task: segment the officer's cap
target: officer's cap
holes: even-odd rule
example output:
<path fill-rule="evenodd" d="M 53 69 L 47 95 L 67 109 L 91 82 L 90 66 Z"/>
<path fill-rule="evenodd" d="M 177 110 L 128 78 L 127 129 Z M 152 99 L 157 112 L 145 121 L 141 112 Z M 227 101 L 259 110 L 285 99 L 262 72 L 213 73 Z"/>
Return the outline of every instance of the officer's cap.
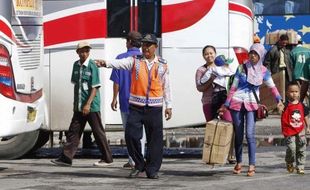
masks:
<path fill-rule="evenodd" d="M 158 43 L 158 41 L 155 35 L 153 34 L 146 34 L 141 41 L 144 42 L 146 42 L 156 44 Z"/>

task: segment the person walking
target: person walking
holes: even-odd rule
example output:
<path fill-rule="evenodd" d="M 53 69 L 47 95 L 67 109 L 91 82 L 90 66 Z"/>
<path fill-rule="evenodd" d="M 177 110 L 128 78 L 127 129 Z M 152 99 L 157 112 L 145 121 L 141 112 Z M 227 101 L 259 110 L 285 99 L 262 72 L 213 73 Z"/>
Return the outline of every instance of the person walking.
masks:
<path fill-rule="evenodd" d="M 205 118 L 207 122 L 212 120 L 216 118 L 217 112 L 217 110 L 221 107 L 216 107 L 220 104 L 225 102 L 226 97 L 227 93 L 226 89 L 226 85 L 222 85 L 222 86 L 214 82 L 217 77 L 217 75 L 213 72 L 217 67 L 216 62 L 215 64 L 216 54 L 216 50 L 214 46 L 208 45 L 202 49 L 202 55 L 206 63 L 198 68 L 196 71 L 196 77 L 195 75 L 196 83 L 196 87 L 199 92 L 202 92 L 202 97 L 201 101 L 203 106 L 203 111 Z M 222 119 L 228 121 L 232 121 L 229 111 L 227 111 L 222 115 Z M 215 97 L 218 99 L 224 97 L 223 101 L 221 102 L 217 102 L 217 105 L 213 104 L 212 101 L 213 97 Z M 205 81 L 202 81 L 208 73 L 210 73 L 210 77 L 206 78 L 209 80 Z M 216 60 L 219 62 L 225 62 L 225 60 L 222 60 L 220 57 Z M 219 64 L 217 65 L 221 64 L 223 63 L 217 63 Z"/>
<path fill-rule="evenodd" d="M 255 128 L 256 117 L 255 112 L 258 108 L 258 104 L 255 98 L 254 92 L 259 98 L 259 88 L 263 82 L 270 88 L 273 95 L 278 103 L 277 106 L 279 110 L 283 110 L 282 98 L 279 93 L 272 79 L 271 74 L 262 64 L 265 54 L 265 49 L 263 45 L 256 43 L 250 47 L 249 60 L 244 64 L 239 66 L 236 73 L 231 87 L 224 105 L 219 110 L 220 114 L 222 114 L 229 109 L 231 113 L 235 135 L 235 151 L 237 163 L 236 164 L 233 171 L 234 174 L 240 174 L 242 170 L 242 156 L 244 132 L 244 128 L 246 128 L 246 137 L 248 146 L 249 164 L 247 176 L 253 176 L 255 173 L 255 165 L 256 161 L 255 156 L 256 151 Z"/>
<path fill-rule="evenodd" d="M 298 39 L 298 43 L 296 47 L 290 52 L 290 57 L 293 69 L 293 79 L 296 80 L 300 81 L 301 80 L 304 78 L 303 74 L 304 67 L 308 67 L 308 66 L 310 63 L 310 49 L 306 48 L 302 46 L 302 41 L 301 36 L 298 35 L 297 37 Z"/>
<path fill-rule="evenodd" d="M 73 116 L 70 125 L 69 130 L 66 135 L 66 142 L 64 145 L 61 155 L 56 159 L 50 161 L 53 163 L 60 166 L 71 166 L 73 158 L 77 150 L 81 137 L 87 121 L 90 124 L 94 137 L 101 154 L 101 160 L 95 163 L 96 166 L 107 166 L 112 164 L 113 160 L 112 155 L 106 136 L 101 119 L 100 108 L 100 97 L 99 88 L 100 86 L 99 71 L 94 61 L 89 58 L 91 46 L 87 41 L 83 41 L 78 43 L 76 51 L 80 59 L 74 62 L 71 78 L 71 82 L 74 84 L 74 101 Z"/>
<path fill-rule="evenodd" d="M 119 104 L 123 126 L 126 132 L 126 127 L 129 114 L 129 101 L 130 93 L 131 77 L 131 73 L 129 70 L 117 69 L 113 69 L 110 78 L 111 81 L 113 81 L 113 98 L 111 103 L 111 107 L 113 111 L 117 111 L 117 96 L 119 96 Z M 126 40 L 126 44 L 127 52 L 118 55 L 115 59 L 120 59 L 135 56 L 143 54 L 140 51 L 142 35 L 138 32 L 132 31 L 127 34 Z M 143 129 L 143 133 L 141 141 L 141 152 L 144 157 L 145 151 L 145 147 L 146 139 L 145 132 Z M 124 168 L 134 168 L 135 164 L 132 158 L 128 155 L 129 157 L 128 162 L 123 165 Z"/>
<path fill-rule="evenodd" d="M 286 163 L 287 170 L 289 173 L 293 173 L 295 168 L 294 164 L 296 161 L 296 170 L 298 174 L 304 174 L 304 167 L 306 159 L 306 146 L 307 142 L 306 137 L 306 131 L 309 131 L 308 124 L 308 119 L 309 111 L 307 107 L 303 103 L 299 101 L 300 95 L 300 88 L 297 82 L 294 81 L 288 84 L 286 96 L 288 100 L 286 101 L 284 110 L 282 114 L 281 119 L 282 134 L 284 135 L 285 139 L 286 146 L 287 146 L 285 159 Z"/>
<path fill-rule="evenodd" d="M 153 179 L 158 179 L 158 172 L 162 164 L 163 152 L 163 101 L 167 105 L 164 114 L 167 121 L 172 118 L 172 102 L 170 88 L 168 64 L 166 60 L 157 56 L 155 52 L 158 46 L 158 42 L 156 36 L 153 34 L 146 34 L 141 41 L 142 41 L 142 56 L 130 57 L 122 59 L 109 61 L 97 60 L 97 65 L 114 68 L 131 70 L 131 83 L 129 103 L 129 114 L 125 134 L 126 144 L 130 155 L 133 159 L 135 163 L 135 170 L 134 168 L 128 176 L 132 178 L 141 177 L 145 171 L 148 178 Z M 143 125 L 145 129 L 147 140 L 147 147 L 146 162 L 141 153 L 141 145 L 140 141 L 142 137 Z"/>
<path fill-rule="evenodd" d="M 278 73 L 283 70 L 285 71 L 285 83 L 287 86 L 288 82 L 292 81 L 292 76 L 293 72 L 292 65 L 290 59 L 290 51 L 287 47 L 289 40 L 289 38 L 287 34 L 282 34 L 280 37 L 279 41 L 269 50 L 265 57 L 263 65 L 267 67 L 271 73 L 272 74 Z"/>
<path fill-rule="evenodd" d="M 227 96 L 226 84 L 226 80 L 223 76 L 219 76 L 218 72 L 214 72 L 217 70 L 220 70 L 220 67 L 227 67 L 222 65 L 227 64 L 227 60 L 223 59 L 222 55 L 216 57 L 216 48 L 210 45 L 206 45 L 202 50 L 202 55 L 206 63 L 198 68 L 196 71 L 195 79 L 196 81 L 196 87 L 199 92 L 202 92 L 202 97 L 201 101 L 203 106 L 203 111 L 206 121 L 207 122 L 212 120 L 216 118 L 218 114 L 218 110 L 225 101 Z M 236 162 L 233 151 L 233 147 L 234 143 L 231 143 L 231 147 L 229 153 L 227 161 L 232 164 Z M 231 122 L 232 121 L 231 116 L 229 111 L 227 110 L 221 117 L 223 120 Z M 224 85 L 220 82 L 216 83 L 216 79 L 224 78 Z M 229 74 L 231 71 L 221 72 L 225 74 L 225 73 Z M 210 77 L 205 77 L 208 75 Z"/>

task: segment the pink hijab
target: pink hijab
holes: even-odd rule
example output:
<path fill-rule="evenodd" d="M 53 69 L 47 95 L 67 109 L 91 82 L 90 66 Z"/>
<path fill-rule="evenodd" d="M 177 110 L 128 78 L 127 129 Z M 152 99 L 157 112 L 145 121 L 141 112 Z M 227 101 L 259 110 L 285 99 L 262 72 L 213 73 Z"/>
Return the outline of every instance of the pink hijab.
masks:
<path fill-rule="evenodd" d="M 250 51 L 255 51 L 259 56 L 259 61 L 254 65 L 252 62 L 248 61 L 245 63 L 247 68 L 247 82 L 248 82 L 253 85 L 258 86 L 262 84 L 263 82 L 263 62 L 266 52 L 266 51 L 263 45 L 258 43 L 254 43 L 250 48 Z"/>

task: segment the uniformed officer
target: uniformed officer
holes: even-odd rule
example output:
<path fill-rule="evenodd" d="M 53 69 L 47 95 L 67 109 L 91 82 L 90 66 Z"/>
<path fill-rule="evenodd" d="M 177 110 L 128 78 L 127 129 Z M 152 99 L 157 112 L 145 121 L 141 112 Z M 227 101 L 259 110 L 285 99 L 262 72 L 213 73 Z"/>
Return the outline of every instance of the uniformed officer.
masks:
<path fill-rule="evenodd" d="M 158 57 L 155 53 L 158 42 L 156 36 L 152 34 L 146 34 L 142 40 L 142 56 L 138 56 L 117 60 L 109 61 L 97 60 L 97 65 L 114 68 L 131 70 L 131 83 L 129 103 L 130 105 L 130 110 L 125 133 L 125 137 L 128 151 L 135 163 L 135 167 L 131 172 L 129 177 L 142 177 L 145 171 L 148 178 L 154 179 L 158 179 L 158 172 L 161 166 L 163 151 L 163 122 L 162 113 L 163 101 L 165 101 L 166 108 L 165 111 L 165 116 L 166 120 L 170 119 L 172 115 L 171 95 L 170 90 L 168 66 L 166 60 Z M 144 124 L 147 140 L 147 147 L 146 162 L 141 153 L 141 145 L 140 140 L 142 137 L 142 132 L 143 126 Z"/>

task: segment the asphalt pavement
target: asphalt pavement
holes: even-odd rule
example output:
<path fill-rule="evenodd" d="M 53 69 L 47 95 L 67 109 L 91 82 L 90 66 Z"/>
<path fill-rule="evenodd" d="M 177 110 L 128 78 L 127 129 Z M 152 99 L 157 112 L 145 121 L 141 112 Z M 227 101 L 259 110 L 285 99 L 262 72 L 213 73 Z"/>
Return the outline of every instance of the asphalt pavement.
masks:
<path fill-rule="evenodd" d="M 258 147 L 256 156 L 257 160 L 256 169 L 256 173 L 254 177 L 246 177 L 248 159 L 245 146 L 243 158 L 244 160 L 244 165 L 241 175 L 236 175 L 232 174 L 233 165 L 228 164 L 224 165 L 207 165 L 201 162 L 201 158 L 169 158 L 165 157 L 159 174 L 159 179 L 149 179 L 144 177 L 140 178 L 131 179 L 127 177 L 130 171 L 121 167 L 128 160 L 125 158 L 115 158 L 113 165 L 105 168 L 99 168 L 91 165 L 99 159 L 78 157 L 74 161 L 72 167 L 59 167 L 52 164 L 49 157 L 37 155 L 35 156 L 17 160 L 0 160 L 0 189 L 7 190 L 14 190 L 18 189 L 29 190 L 72 190 L 135 189 L 153 189 L 176 190 L 181 189 L 236 190 L 246 190 L 250 189 L 261 190 L 289 190 L 293 189 L 304 190 L 310 189 L 310 165 L 307 160 L 305 171 L 305 175 L 300 175 L 295 173 L 290 174 L 286 171 L 284 159 L 285 151 L 285 147 L 269 146 L 271 147 Z"/>
<path fill-rule="evenodd" d="M 270 189 L 275 190 L 289 190 L 293 189 L 304 190 L 310 189 L 310 167 L 309 156 L 307 158 L 305 170 L 305 175 L 300 175 L 295 172 L 291 174 L 287 173 L 284 159 L 285 155 L 285 146 L 280 146 L 283 139 L 281 132 L 279 116 L 272 116 L 267 119 L 256 123 L 257 150 L 256 159 L 256 173 L 254 177 L 246 177 L 248 159 L 247 154 L 247 146 L 245 142 L 244 147 L 243 162 L 244 166 L 240 175 L 234 175 L 232 172 L 234 165 L 229 164 L 219 165 L 208 165 L 202 162 L 202 149 L 201 138 L 203 144 L 204 128 L 178 129 L 165 130 L 165 137 L 166 145 L 164 149 L 164 157 L 162 166 L 159 173 L 159 179 L 149 179 L 145 177 L 133 179 L 128 178 L 130 170 L 122 167 L 127 161 L 127 153 L 126 146 L 122 143 L 123 132 L 113 133 L 106 133 L 111 145 L 114 161 L 113 165 L 103 168 L 99 168 L 92 165 L 100 158 L 99 149 L 79 149 L 74 159 L 72 167 L 61 167 L 53 165 L 49 160 L 57 158 L 61 151 L 61 144 L 55 144 L 53 148 L 45 147 L 21 159 L 15 160 L 0 160 L 0 189 L 7 190 L 14 190 L 18 189 L 29 190 L 63 190 L 124 189 L 176 189 L 241 190 L 253 189 L 262 190 Z M 308 147 L 307 154 L 309 155 L 310 149 Z"/>

